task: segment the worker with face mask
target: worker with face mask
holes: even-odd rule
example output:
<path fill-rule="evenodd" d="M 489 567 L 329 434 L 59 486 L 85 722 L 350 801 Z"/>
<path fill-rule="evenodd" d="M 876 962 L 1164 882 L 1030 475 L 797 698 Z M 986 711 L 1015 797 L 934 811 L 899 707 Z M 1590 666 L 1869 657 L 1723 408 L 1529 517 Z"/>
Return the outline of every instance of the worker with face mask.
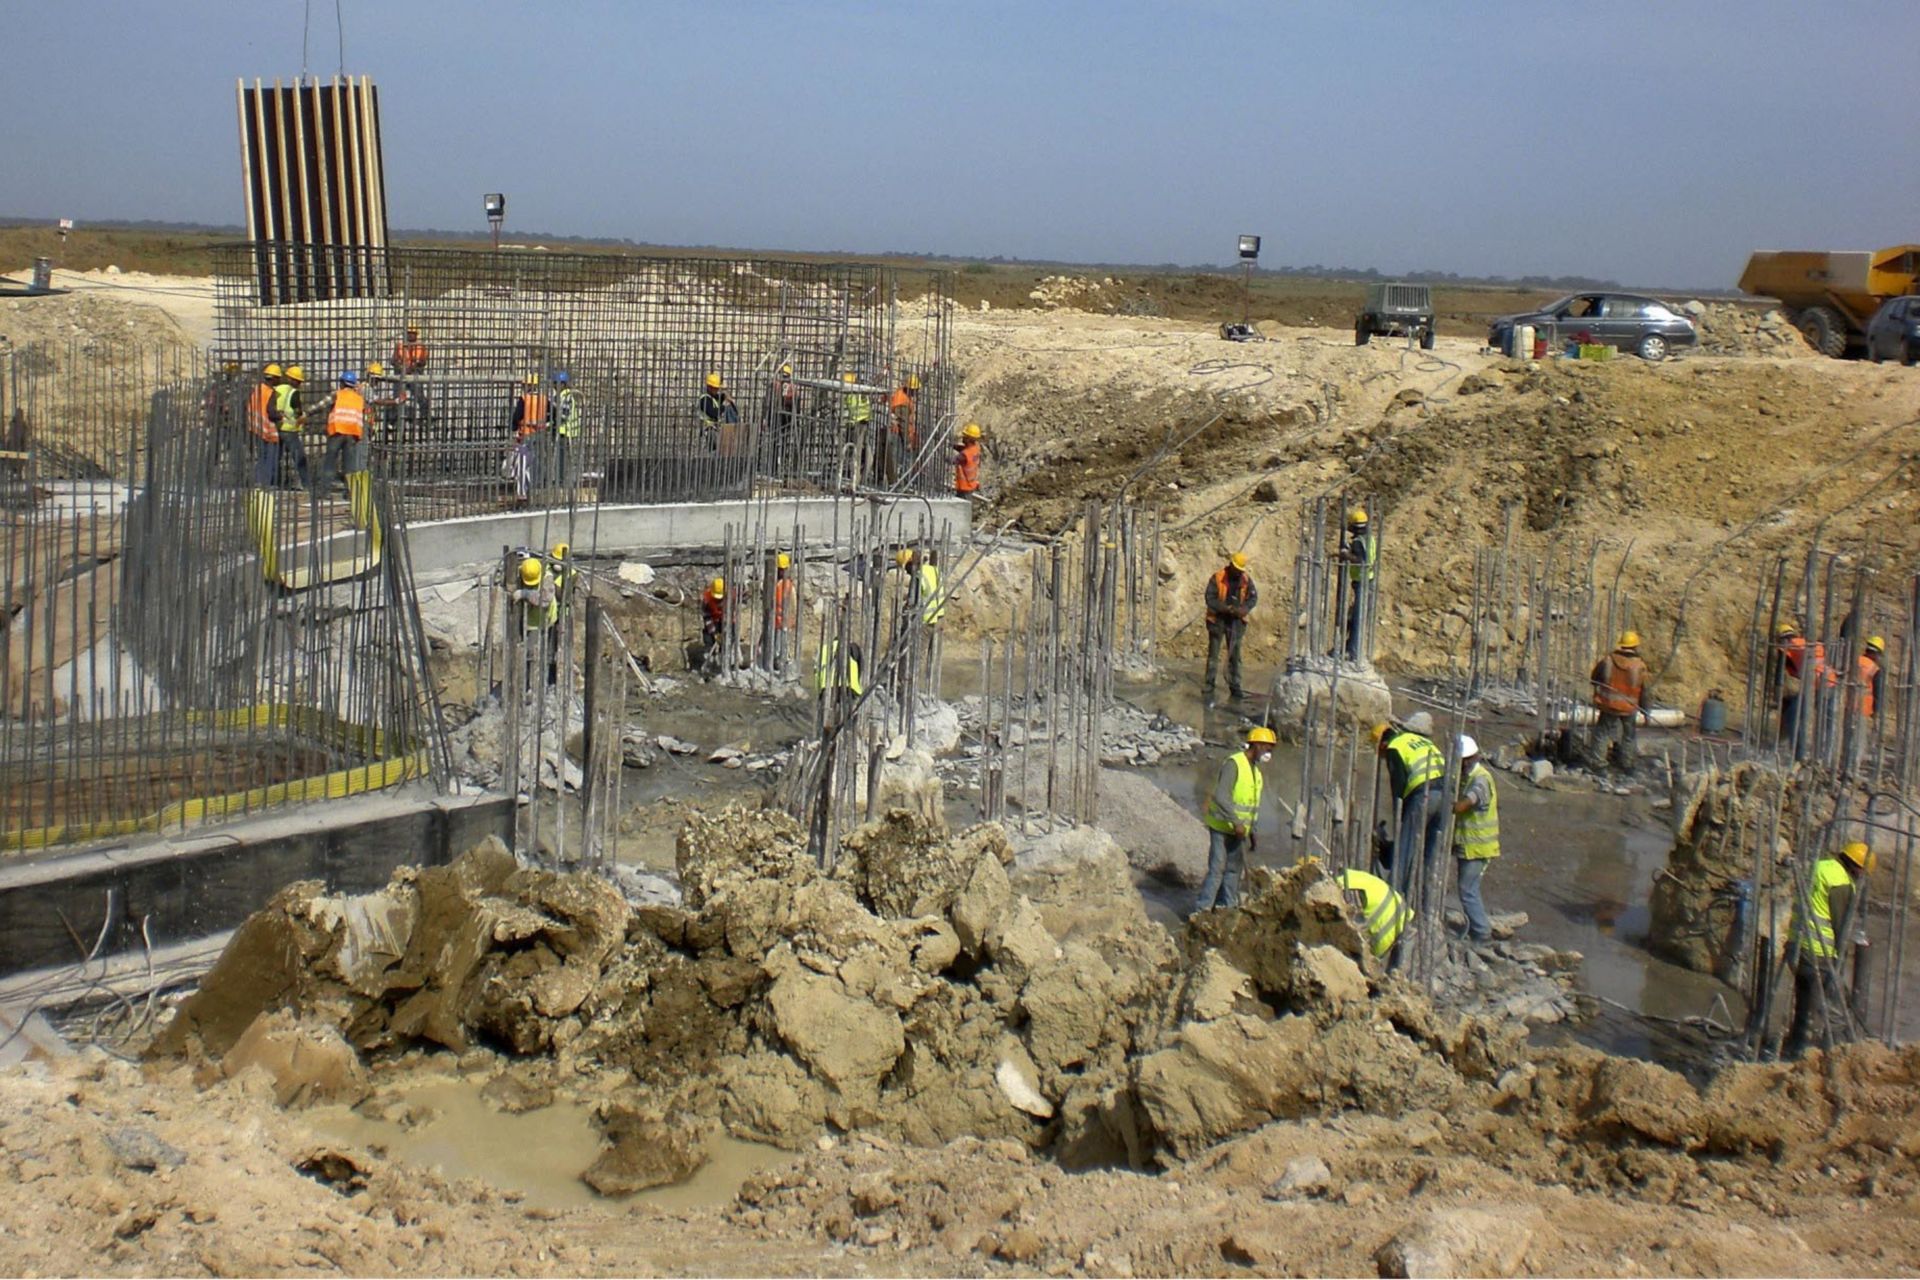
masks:
<path fill-rule="evenodd" d="M 1222 761 L 1206 801 L 1203 820 L 1210 833 L 1208 864 L 1195 905 L 1195 914 L 1217 907 L 1233 907 L 1238 901 L 1246 854 L 1256 846 L 1254 833 L 1264 789 L 1263 768 L 1271 757 L 1278 738 L 1272 729 L 1257 725 L 1248 731 L 1245 748 Z"/>

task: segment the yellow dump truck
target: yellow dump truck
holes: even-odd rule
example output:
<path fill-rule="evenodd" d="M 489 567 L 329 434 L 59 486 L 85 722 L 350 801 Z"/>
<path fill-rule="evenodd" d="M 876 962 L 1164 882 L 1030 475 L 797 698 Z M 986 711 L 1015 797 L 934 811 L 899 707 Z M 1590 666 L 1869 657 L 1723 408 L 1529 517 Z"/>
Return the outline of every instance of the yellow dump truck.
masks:
<path fill-rule="evenodd" d="M 1914 293 L 1920 285 L 1920 245 L 1906 244 L 1874 251 L 1765 251 L 1753 253 L 1738 283 L 1744 293 L 1778 299 L 1810 345 L 1836 359 L 1864 346 L 1866 325 L 1880 305 L 1888 299 Z"/>

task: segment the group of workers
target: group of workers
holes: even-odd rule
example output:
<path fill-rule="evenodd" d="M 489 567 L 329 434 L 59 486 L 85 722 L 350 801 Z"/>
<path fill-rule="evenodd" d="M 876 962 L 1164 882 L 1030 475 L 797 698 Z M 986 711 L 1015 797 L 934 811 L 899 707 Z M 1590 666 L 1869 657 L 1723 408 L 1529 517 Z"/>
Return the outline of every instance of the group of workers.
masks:
<path fill-rule="evenodd" d="M 421 378 L 430 357 L 415 325 L 394 346 L 392 367 L 375 359 L 364 370 L 342 369 L 331 392 L 312 405 L 305 400 L 307 376 L 304 367 L 295 363 L 269 362 L 246 396 L 243 408 L 245 430 L 253 445 L 252 483 L 256 488 L 297 487 L 318 494 L 329 493 L 338 482 L 351 492 L 355 483 L 349 478 L 367 473 L 367 430 L 376 424 L 390 431 L 398 428 L 403 414 L 424 422 L 428 397 Z M 322 456 L 317 467 L 309 460 L 309 438 L 321 435 Z"/>

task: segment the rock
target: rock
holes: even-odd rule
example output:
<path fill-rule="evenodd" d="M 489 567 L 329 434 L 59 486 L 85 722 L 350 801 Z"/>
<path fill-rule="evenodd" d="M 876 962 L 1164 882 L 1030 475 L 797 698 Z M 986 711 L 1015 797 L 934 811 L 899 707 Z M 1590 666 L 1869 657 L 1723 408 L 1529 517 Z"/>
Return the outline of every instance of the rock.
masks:
<path fill-rule="evenodd" d="M 1101 768 L 1098 786 L 1099 825 L 1112 834 L 1132 868 L 1169 883 L 1195 887 L 1204 876 L 1208 852 L 1208 833 L 1203 823 L 1147 776 L 1126 769 Z"/>
<path fill-rule="evenodd" d="M 1296 999 L 1310 1004 L 1323 1005 L 1337 1013 L 1350 1004 L 1364 1003 L 1370 995 L 1369 982 L 1354 960 L 1335 948 L 1327 945 L 1303 946 L 1296 944 L 1297 950 L 1293 972 L 1292 988 Z"/>
<path fill-rule="evenodd" d="M 707 759 L 708 763 L 728 765 L 736 765 L 746 756 L 746 751 L 743 745 L 724 745 L 717 748 L 708 755 Z"/>
<path fill-rule="evenodd" d="M 366 1096 L 370 1088 L 367 1072 L 354 1050 L 335 1027 L 299 1019 L 285 1011 L 260 1014 L 221 1059 L 222 1074 L 231 1079 L 257 1067 L 272 1078 L 276 1102 L 283 1108 L 331 1102 L 353 1105 Z"/>
<path fill-rule="evenodd" d="M 1289 1160 L 1279 1177 L 1269 1184 L 1262 1194 L 1269 1200 L 1281 1200 L 1319 1195 L 1325 1193 L 1331 1182 L 1331 1171 L 1325 1161 L 1316 1155 L 1302 1155 Z"/>
<path fill-rule="evenodd" d="M 1022 977 L 1060 958 L 1061 951 L 1052 933 L 1048 931 L 1038 909 L 1026 897 L 1017 897 L 1008 911 L 993 924 L 986 940 L 986 952 L 996 966 Z"/>
<path fill-rule="evenodd" d="M 1624 1058 L 1601 1058 L 1593 1072 L 1591 1092 L 1582 1116 L 1586 1130 L 1604 1141 L 1621 1142 L 1638 1139 L 1681 1148 L 1694 1147 L 1705 1137 L 1706 1111 L 1696 1090 L 1680 1074 L 1650 1062 Z"/>
<path fill-rule="evenodd" d="M 1402 1230 L 1377 1252 L 1375 1258 L 1381 1277 L 1412 1277 L 1513 1276 L 1520 1272 L 1539 1212 L 1510 1205 L 1498 1212 L 1460 1207 L 1431 1211 L 1420 1221 Z"/>
<path fill-rule="evenodd" d="M 655 1187 L 680 1184 L 706 1163 L 706 1128 L 684 1112 L 667 1113 L 622 1099 L 601 1104 L 594 1120 L 608 1142 L 596 1161 L 579 1176 L 602 1196 L 622 1196 Z"/>
<path fill-rule="evenodd" d="M 659 735 L 655 740 L 657 746 L 661 749 L 675 755 L 687 756 L 695 754 L 700 750 L 697 744 L 678 739 L 670 735 Z"/>
<path fill-rule="evenodd" d="M 962 737 L 961 718 L 957 709 L 948 702 L 920 699 L 916 707 L 914 722 L 914 746 L 935 756 L 949 755 L 959 747 Z"/>
<path fill-rule="evenodd" d="M 1105 830 L 1092 827 L 1073 827 L 1049 833 L 1019 846 L 1010 869 L 1011 886 L 1038 907 L 1044 927 L 1058 939 L 1109 937 L 1146 924 L 1145 909 L 1123 850 Z"/>
<path fill-rule="evenodd" d="M 1543 784 L 1553 776 L 1554 770 L 1551 761 L 1545 759 L 1529 760 L 1525 767 L 1525 775 L 1531 783 L 1537 786 Z"/>
<path fill-rule="evenodd" d="M 1007 1055 L 1001 1059 L 995 1071 L 995 1082 L 1007 1099 L 1016 1109 L 1041 1119 L 1052 1118 L 1055 1108 L 1040 1091 L 1037 1082 L 1037 1073 L 1031 1060 L 1016 1044 L 1009 1049 Z"/>
<path fill-rule="evenodd" d="M 1188 971 L 1180 1005 L 1182 1019 L 1190 1021 L 1213 1021 L 1237 1012 L 1252 1013 L 1258 1006 L 1252 983 L 1246 974 L 1234 967 L 1216 951 L 1208 950 Z"/>
<path fill-rule="evenodd" d="M 106 1144 L 123 1166 L 137 1171 L 152 1172 L 162 1168 L 176 1168 L 186 1163 L 187 1157 L 183 1151 L 144 1128 L 122 1126 L 108 1131 L 105 1136 Z"/>
<path fill-rule="evenodd" d="M 1355 728 L 1366 728 L 1391 718 L 1392 694 L 1385 682 L 1371 667 L 1340 663 L 1336 680 L 1331 660 L 1324 660 L 1321 667 L 1281 673 L 1272 687 L 1272 717 L 1276 726 L 1303 726 L 1311 703 L 1314 721 L 1323 724 L 1329 699 L 1335 702 L 1340 720 Z"/>
<path fill-rule="evenodd" d="M 850 996 L 839 980 L 796 969 L 783 974 L 772 986 L 767 999 L 780 1037 L 820 1078 L 843 1092 L 855 1087 L 872 1086 L 897 1062 L 906 1045 L 898 1013 Z"/>
<path fill-rule="evenodd" d="M 1509 939 L 1530 923 L 1530 917 L 1525 911 L 1509 912 L 1490 912 L 1488 916 L 1491 935 L 1495 940 L 1503 941 Z M 1457 909 L 1449 908 L 1446 913 L 1446 921 L 1450 928 L 1461 930 L 1465 928 L 1466 922 L 1464 914 Z M 1553 949 L 1542 947 L 1541 952 L 1551 954 Z"/>
<path fill-rule="evenodd" d="M 651 584 L 655 579 L 655 572 L 651 565 L 637 561 L 622 561 L 615 571 L 618 579 L 631 585 L 644 587 Z"/>
<path fill-rule="evenodd" d="M 985 949 L 988 932 L 995 927 L 1011 906 L 1013 893 L 1008 875 L 998 856 L 989 852 L 976 859 L 973 870 L 950 910 L 949 917 L 961 945 L 970 956 L 978 957 Z"/>
<path fill-rule="evenodd" d="M 990 854 L 999 861 L 1008 844 L 999 826 L 985 823 L 949 840 L 943 825 L 935 826 L 914 812 L 897 808 L 856 830 L 842 845 L 853 856 L 844 863 L 844 874 L 854 883 L 863 901 L 877 914 L 889 918 L 914 918 L 945 915 L 966 885 L 981 854 Z"/>
<path fill-rule="evenodd" d="M 481 1099 L 506 1114 L 520 1114 L 541 1109 L 552 1104 L 555 1093 L 551 1085 L 541 1081 L 534 1081 L 515 1071 L 508 1071 L 496 1076 L 481 1089 Z"/>

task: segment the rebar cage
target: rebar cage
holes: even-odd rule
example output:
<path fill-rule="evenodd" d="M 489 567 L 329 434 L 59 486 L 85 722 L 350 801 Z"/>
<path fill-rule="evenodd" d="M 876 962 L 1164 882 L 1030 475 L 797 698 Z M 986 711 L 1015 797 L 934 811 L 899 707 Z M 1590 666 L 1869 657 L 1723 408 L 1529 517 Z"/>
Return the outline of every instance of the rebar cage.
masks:
<path fill-rule="evenodd" d="M 931 493 L 948 487 L 955 383 L 947 357 L 950 317 L 944 281 L 935 277 L 926 296 L 903 304 L 892 267 L 750 259 L 412 248 L 334 250 L 320 245 L 271 243 L 228 245 L 217 252 L 217 356 L 254 377 L 269 363 L 303 366 L 307 398 L 324 395 L 342 372 L 384 367 L 371 383 L 372 436 L 416 519 L 470 515 L 528 505 L 715 500 L 750 496 L 758 486 L 833 492 L 854 488 Z M 516 415 L 529 393 L 545 418 L 544 431 L 516 431 Z M 579 414 L 572 434 L 561 431 L 555 398 L 564 384 Z M 279 280 L 299 302 L 263 305 L 265 279 Z M 720 394 L 708 394 L 708 375 L 719 375 Z"/>

